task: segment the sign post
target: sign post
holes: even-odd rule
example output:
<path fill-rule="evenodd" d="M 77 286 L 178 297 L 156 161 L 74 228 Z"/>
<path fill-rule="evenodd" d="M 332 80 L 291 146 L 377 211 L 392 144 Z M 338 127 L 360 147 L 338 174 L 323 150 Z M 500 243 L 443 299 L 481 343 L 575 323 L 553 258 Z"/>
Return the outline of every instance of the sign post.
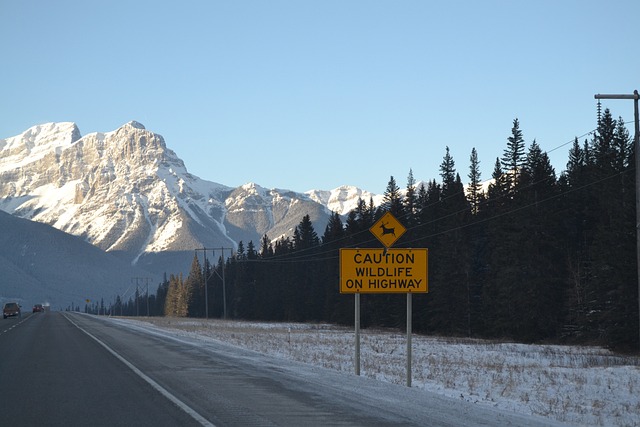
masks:
<path fill-rule="evenodd" d="M 389 248 L 405 233 L 406 229 L 391 213 L 387 212 L 369 229 L 386 248 L 374 249 L 344 248 L 340 249 L 340 292 L 347 294 L 351 293 L 355 295 L 355 374 L 360 376 L 360 293 L 407 293 L 407 298 L 407 386 L 411 388 L 411 371 L 412 347 L 411 343 L 412 325 L 412 293 L 428 293 L 428 249 L 424 248 L 394 249 Z"/>
<path fill-rule="evenodd" d="M 355 362 L 354 360 L 355 368 L 355 373 L 358 377 L 360 374 L 360 294 L 356 292 L 355 297 Z"/>
<path fill-rule="evenodd" d="M 407 346 L 406 379 L 406 383 L 407 387 L 411 387 L 412 371 L 412 307 L 412 293 L 407 293 L 407 322 L 406 326 L 407 330 Z"/>

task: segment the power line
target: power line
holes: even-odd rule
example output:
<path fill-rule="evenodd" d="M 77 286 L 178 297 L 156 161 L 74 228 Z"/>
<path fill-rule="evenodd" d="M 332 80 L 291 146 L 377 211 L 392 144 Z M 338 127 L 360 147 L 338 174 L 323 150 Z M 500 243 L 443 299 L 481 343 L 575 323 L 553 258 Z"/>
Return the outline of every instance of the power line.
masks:
<path fill-rule="evenodd" d="M 484 223 L 489 222 L 502 217 L 549 202 L 575 192 L 584 190 L 601 183 L 633 171 L 635 169 L 631 168 L 624 171 L 618 172 L 600 179 L 581 186 L 560 192 L 551 196 L 526 205 L 520 206 L 494 215 L 489 217 L 482 218 L 464 225 L 454 227 L 431 234 L 427 235 L 422 235 L 415 239 L 402 242 L 405 244 L 457 231 Z M 290 256 L 293 254 L 283 254 L 279 257 L 285 257 L 289 256 L 289 259 L 275 259 L 272 257 L 263 258 L 258 260 L 241 260 L 246 262 L 267 263 L 297 263 L 315 261 L 325 261 L 340 258 L 335 255 L 318 258 L 317 255 L 330 254 L 335 254 L 335 248 L 324 251 L 318 252 L 312 254 L 299 256 L 294 252 L 295 256 Z M 460 214 L 468 212 L 468 209 L 462 209 L 457 211 L 418 225 L 408 228 L 407 232 L 429 225 Z M 321 244 L 315 247 L 302 250 L 302 251 L 315 250 L 319 249 L 326 245 L 330 244 L 334 245 L 339 240 Z M 348 247 L 360 247 L 364 244 L 375 242 L 376 238 L 373 238 Z M 529 185 L 531 186 L 546 181 L 542 180 Z M 369 230 L 364 230 L 356 234 L 367 232 Z M 353 236 L 349 236 L 342 239 L 349 239 Z M 506 196 L 501 196 L 500 199 L 504 198 Z M 529 186 L 522 188 L 525 189 Z"/>
<path fill-rule="evenodd" d="M 335 252 L 333 249 L 319 252 L 317 250 L 326 244 L 330 244 L 334 245 L 343 241 L 356 239 L 364 233 L 369 233 L 369 229 L 366 229 L 330 242 L 323 243 L 318 246 L 297 250 L 292 253 L 279 254 L 258 260 L 246 260 L 253 262 L 266 262 L 266 258 L 270 262 L 290 263 L 316 261 L 338 258 L 335 256 L 331 256 L 323 258 L 317 256 Z M 408 228 L 407 231 L 413 231 L 417 228 L 426 226 L 460 214 L 467 213 L 467 208 L 457 211 Z M 464 195 L 466 198 L 466 191 L 464 191 L 454 193 L 425 205 L 420 207 L 420 209 L 427 209 L 432 208 L 451 199 Z M 597 128 L 582 134 L 547 151 L 544 153 L 550 153 L 575 142 L 590 135 L 595 135 Z M 367 245 L 376 242 L 376 238 L 371 238 L 363 241 L 359 241 L 358 244 L 346 245 L 347 248 L 357 246 Z M 540 184 L 547 180 L 551 179 L 551 176 L 544 179 L 531 183 L 519 189 L 521 191 Z M 480 205 L 482 207 L 489 203 L 504 199 L 508 195 L 503 195 L 499 198 L 490 200 L 485 199 Z M 512 211 L 501 213 L 500 216 L 507 215 L 523 208 L 520 207 Z M 402 220 L 409 217 L 413 213 L 407 213 L 397 219 Z M 588 186 L 595 185 L 601 181 L 597 181 L 586 185 Z M 420 236 L 423 238 L 434 237 L 434 235 Z M 480 221 L 485 222 L 493 218 L 485 218 Z M 565 192 L 552 198 L 558 197 L 563 194 L 567 194 L 566 190 Z M 545 201 L 537 201 L 538 204 Z M 454 231 L 457 229 L 452 229 L 449 231 Z M 435 235 L 443 234 L 440 232 Z M 625 125 L 630 122 L 624 122 Z M 467 227 L 472 224 L 463 226 Z"/>

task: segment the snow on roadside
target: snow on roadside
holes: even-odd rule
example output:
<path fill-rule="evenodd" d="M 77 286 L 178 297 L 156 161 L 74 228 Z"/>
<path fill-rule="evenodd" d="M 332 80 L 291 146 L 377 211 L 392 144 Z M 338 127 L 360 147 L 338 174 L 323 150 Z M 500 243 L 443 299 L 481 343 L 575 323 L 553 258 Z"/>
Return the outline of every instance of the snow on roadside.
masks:
<path fill-rule="evenodd" d="M 516 344 L 470 339 L 425 337 L 413 334 L 412 339 L 412 387 L 519 413 L 538 415 L 569 424 L 597 426 L 640 426 L 640 358 L 619 355 L 597 347 Z M 170 318 L 140 318 L 131 322 L 141 321 L 203 340 L 213 339 L 273 356 L 290 359 L 347 373 L 354 374 L 355 345 L 353 329 L 323 324 L 270 323 Z M 396 331 L 368 329 L 361 331 L 361 375 L 396 384 L 406 384 L 406 336 Z"/>

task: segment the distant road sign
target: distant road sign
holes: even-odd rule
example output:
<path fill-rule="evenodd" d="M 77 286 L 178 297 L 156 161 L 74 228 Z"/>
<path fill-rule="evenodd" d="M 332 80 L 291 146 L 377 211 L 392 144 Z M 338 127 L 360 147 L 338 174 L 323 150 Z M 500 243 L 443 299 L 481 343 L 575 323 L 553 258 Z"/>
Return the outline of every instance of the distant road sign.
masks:
<path fill-rule="evenodd" d="M 424 248 L 412 249 L 360 249 L 342 248 L 340 252 L 340 293 L 428 293 L 428 249 Z"/>
<path fill-rule="evenodd" d="M 406 229 L 390 212 L 386 212 L 370 229 L 371 233 L 375 235 L 382 244 L 389 248 L 405 233 Z"/>

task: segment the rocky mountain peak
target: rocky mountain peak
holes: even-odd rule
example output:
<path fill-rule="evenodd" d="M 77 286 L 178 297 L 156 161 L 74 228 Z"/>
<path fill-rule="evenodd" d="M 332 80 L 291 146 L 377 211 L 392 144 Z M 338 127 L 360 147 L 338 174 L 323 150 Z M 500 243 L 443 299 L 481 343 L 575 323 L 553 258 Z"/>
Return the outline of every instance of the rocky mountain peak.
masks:
<path fill-rule="evenodd" d="M 133 264 L 154 272 L 179 272 L 189 268 L 195 247 L 236 247 L 240 241 L 257 243 L 266 235 L 272 240 L 291 235 L 304 216 L 308 214 L 318 233 L 324 230 L 330 215 L 327 204 L 333 205 L 331 210 L 341 213 L 361 195 L 369 195 L 351 187 L 339 188 L 337 199 L 330 190 L 307 194 L 278 189 L 266 189 L 254 183 L 234 188 L 201 179 L 188 173 L 183 161 L 167 147 L 162 136 L 148 130 L 139 122 L 131 121 L 110 132 L 94 132 L 82 137 L 75 123 L 53 123 L 36 126 L 17 136 L 0 141 L 0 210 L 28 219 L 44 223 L 79 237 L 105 251 L 113 253 Z M 342 196 L 351 199 L 345 203 Z"/>
<path fill-rule="evenodd" d="M 146 129 L 144 125 L 136 121 L 132 120 L 125 124 L 125 126 L 129 126 L 134 128 L 137 129 L 144 130 Z"/>
<path fill-rule="evenodd" d="M 109 156 L 124 161 L 149 164 L 149 163 L 162 162 L 166 159 L 167 149 L 164 139 L 161 135 L 155 133 L 147 130 L 142 124 L 134 121 L 130 121 L 114 131 L 104 134 L 102 138 L 98 138 L 95 142 L 99 149 L 106 150 Z"/>
<path fill-rule="evenodd" d="M 42 145 L 46 145 L 52 142 L 55 142 L 61 145 L 69 145 L 81 138 L 80 130 L 74 122 L 60 122 L 58 123 L 48 123 L 31 127 L 20 135 L 14 138 L 26 145 L 32 147 Z"/>
<path fill-rule="evenodd" d="M 81 135 L 79 130 L 75 123 L 69 122 L 64 122 L 60 123 L 48 123 L 31 127 L 19 135 L 5 139 L 0 139 L 0 171 L 24 166 L 29 163 L 39 160 L 52 151 L 56 152 L 60 152 L 80 139 Z"/>

